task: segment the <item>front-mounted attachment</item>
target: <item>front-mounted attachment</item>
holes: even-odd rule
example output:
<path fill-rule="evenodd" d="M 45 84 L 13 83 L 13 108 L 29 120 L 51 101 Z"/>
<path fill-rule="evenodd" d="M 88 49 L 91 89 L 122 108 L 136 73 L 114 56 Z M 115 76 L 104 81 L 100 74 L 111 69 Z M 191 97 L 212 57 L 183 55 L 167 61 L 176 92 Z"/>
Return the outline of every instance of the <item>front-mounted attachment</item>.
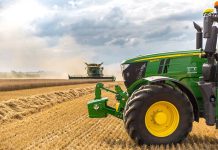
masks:
<path fill-rule="evenodd" d="M 109 89 L 104 87 L 105 86 L 101 83 L 99 83 L 96 85 L 95 92 L 95 99 L 88 102 L 88 107 L 89 117 L 92 118 L 102 118 L 107 117 L 108 113 L 109 114 L 121 119 L 123 118 L 123 114 L 122 113 L 125 106 L 126 100 L 127 102 L 128 97 L 127 93 L 122 90 L 120 86 L 116 85 L 115 87 L 115 91 Z M 102 98 L 101 92 L 102 90 L 113 93 L 116 95 L 117 105 L 116 103 L 116 108 L 114 108 L 112 107 L 107 105 L 108 98 L 106 97 Z"/>

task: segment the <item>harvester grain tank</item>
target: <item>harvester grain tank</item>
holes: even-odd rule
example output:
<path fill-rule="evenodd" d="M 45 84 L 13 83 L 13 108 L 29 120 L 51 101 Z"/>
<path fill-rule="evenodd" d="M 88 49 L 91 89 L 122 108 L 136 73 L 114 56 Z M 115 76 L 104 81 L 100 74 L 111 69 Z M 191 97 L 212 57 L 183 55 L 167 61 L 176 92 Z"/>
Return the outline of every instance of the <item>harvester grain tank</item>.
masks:
<path fill-rule="evenodd" d="M 86 64 L 87 76 L 76 76 L 68 75 L 69 79 L 78 80 L 89 80 L 104 81 L 115 81 L 115 77 L 113 76 L 104 76 L 103 71 L 104 68 L 102 67 L 103 63 L 98 64 L 96 63 L 89 63 L 91 64 L 85 63 Z"/>
<path fill-rule="evenodd" d="M 123 120 L 127 132 L 131 138 L 138 144 L 165 144 L 178 143 L 185 139 L 192 129 L 192 125 L 194 121 L 199 122 L 199 118 L 204 118 L 207 125 L 212 126 L 216 125 L 217 130 L 218 128 L 218 54 L 216 49 L 218 29 L 215 23 L 218 23 L 218 2 L 215 2 L 215 13 L 213 9 L 206 9 L 203 14 L 204 19 L 203 28 L 194 22 L 194 26 L 197 31 L 196 36 L 196 49 L 194 50 L 179 51 L 141 56 L 127 60 L 122 63 L 122 72 L 124 80 L 124 83 L 127 89 L 126 91 L 122 90 L 120 86 L 116 85 L 114 92 L 110 89 L 106 89 L 102 83 L 98 83 L 96 86 L 95 99 L 88 102 L 88 110 L 90 118 L 103 118 L 108 116 L 109 114 Z M 108 98 L 102 97 L 101 90 L 105 90 L 116 94 L 116 99 L 117 103 L 115 108 L 107 104 Z M 206 38 L 206 44 L 203 49 L 203 38 Z"/>

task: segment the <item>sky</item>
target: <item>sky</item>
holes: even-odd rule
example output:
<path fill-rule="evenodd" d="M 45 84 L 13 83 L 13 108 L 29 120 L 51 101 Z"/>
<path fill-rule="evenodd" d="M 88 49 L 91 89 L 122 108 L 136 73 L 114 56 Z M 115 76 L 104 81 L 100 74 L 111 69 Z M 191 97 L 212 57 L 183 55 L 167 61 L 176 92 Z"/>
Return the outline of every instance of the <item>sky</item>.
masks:
<path fill-rule="evenodd" d="M 107 75 L 116 75 L 120 80 L 121 76 L 120 65 L 123 60 L 141 55 L 170 51 L 187 50 L 195 49 L 195 30 L 193 27 L 193 20 L 202 26 L 202 14 L 204 9 L 213 7 L 214 0 L 178 0 L 174 1 L 170 0 L 9 0 L 0 0 L 0 72 L 15 70 L 16 71 L 53 71 L 63 73 L 63 75 L 70 74 L 85 74 L 85 67 L 84 62 L 93 63 L 99 63 L 104 62 L 104 73 Z"/>

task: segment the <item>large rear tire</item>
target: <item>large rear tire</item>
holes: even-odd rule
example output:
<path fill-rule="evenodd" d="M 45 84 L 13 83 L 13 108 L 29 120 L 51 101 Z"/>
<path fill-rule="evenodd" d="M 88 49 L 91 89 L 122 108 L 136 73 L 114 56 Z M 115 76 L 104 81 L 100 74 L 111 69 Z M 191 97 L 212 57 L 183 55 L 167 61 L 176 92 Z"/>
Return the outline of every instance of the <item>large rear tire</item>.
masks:
<path fill-rule="evenodd" d="M 185 94 L 181 91 L 168 85 L 162 84 L 160 85 L 149 85 L 143 86 L 139 89 L 134 92 L 127 102 L 126 106 L 124 110 L 124 124 L 127 131 L 130 137 L 139 145 L 144 144 L 164 144 L 177 143 L 181 141 L 187 137 L 188 133 L 192 130 L 193 114 L 193 109 L 191 104 L 189 100 Z"/>

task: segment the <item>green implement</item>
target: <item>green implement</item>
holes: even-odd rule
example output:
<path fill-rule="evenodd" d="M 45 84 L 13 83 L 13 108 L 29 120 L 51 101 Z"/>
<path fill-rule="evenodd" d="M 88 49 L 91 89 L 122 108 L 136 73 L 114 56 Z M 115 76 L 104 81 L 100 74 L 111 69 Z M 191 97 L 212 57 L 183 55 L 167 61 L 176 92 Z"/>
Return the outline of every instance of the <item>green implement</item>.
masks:
<path fill-rule="evenodd" d="M 113 91 L 104 87 L 104 86 L 102 83 L 98 83 L 96 86 L 95 95 L 95 99 L 88 102 L 88 106 L 89 116 L 91 118 L 100 118 L 107 117 L 108 114 L 112 115 L 118 118 L 122 119 L 123 117 L 121 109 L 123 109 L 128 98 L 127 93 L 123 91 L 122 90 L 117 84 L 115 87 L 115 91 Z M 113 108 L 107 105 L 108 98 L 102 98 L 101 95 L 101 90 L 106 90 L 104 91 L 110 92 L 116 94 L 117 106 L 117 108 Z"/>

